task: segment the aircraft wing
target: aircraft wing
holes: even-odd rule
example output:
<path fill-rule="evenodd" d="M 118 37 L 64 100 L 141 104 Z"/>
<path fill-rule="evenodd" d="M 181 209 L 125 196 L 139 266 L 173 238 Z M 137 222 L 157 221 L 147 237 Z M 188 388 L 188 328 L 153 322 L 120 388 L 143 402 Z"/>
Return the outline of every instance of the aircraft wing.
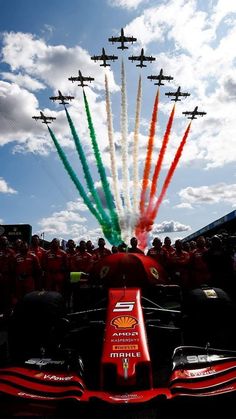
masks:
<path fill-rule="evenodd" d="M 105 59 L 106 60 L 113 60 L 118 59 L 118 56 L 113 55 L 107 56 L 106 54 Z"/>
<path fill-rule="evenodd" d="M 90 76 L 86 77 L 82 76 L 84 77 L 82 77 L 83 81 L 92 81 L 95 79 L 92 77 L 88 77 Z"/>
<path fill-rule="evenodd" d="M 124 40 L 124 42 L 132 42 L 137 41 L 137 38 L 133 37 L 126 37 L 125 35 Z"/>
<path fill-rule="evenodd" d="M 32 118 L 36 120 L 42 119 L 42 117 L 38 116 L 33 116 Z"/>
<path fill-rule="evenodd" d="M 191 115 L 194 113 L 190 111 L 185 111 L 183 112 L 182 113 L 182 114 L 187 115 Z"/>
<path fill-rule="evenodd" d="M 151 56 L 150 57 L 146 56 L 142 57 L 142 60 L 145 61 L 152 61 L 156 60 L 156 58 Z"/>
<path fill-rule="evenodd" d="M 128 57 L 128 59 L 133 61 L 137 60 L 138 61 L 142 60 L 141 56 L 130 56 L 132 57 Z"/>
<path fill-rule="evenodd" d="M 63 99 L 66 100 L 72 100 L 75 98 L 72 96 L 63 96 Z"/>
<path fill-rule="evenodd" d="M 78 81 L 81 79 L 77 76 L 73 77 L 71 77 L 67 79 L 71 81 L 73 81 L 71 82 Z"/>
<path fill-rule="evenodd" d="M 197 115 L 203 116 L 206 115 L 206 112 L 197 112 Z"/>
<path fill-rule="evenodd" d="M 60 96 L 53 96 L 55 97 L 51 96 L 53 97 L 49 97 L 49 99 L 55 101 L 56 100 L 60 100 Z"/>
<path fill-rule="evenodd" d="M 103 59 L 104 57 L 100 55 L 101 56 L 95 55 L 91 57 L 91 59 L 96 61 L 97 60 Z"/>
<path fill-rule="evenodd" d="M 107 39 L 109 40 L 107 41 L 114 42 L 121 42 L 122 41 L 121 37 L 112 37 Z"/>

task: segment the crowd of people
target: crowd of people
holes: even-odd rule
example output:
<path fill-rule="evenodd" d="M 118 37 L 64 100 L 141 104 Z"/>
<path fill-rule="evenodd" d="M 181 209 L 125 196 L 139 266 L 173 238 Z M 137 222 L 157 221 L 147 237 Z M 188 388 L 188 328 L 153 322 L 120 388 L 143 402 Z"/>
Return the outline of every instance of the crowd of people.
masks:
<path fill-rule="evenodd" d="M 80 272 L 85 281 L 89 281 L 89 275 L 95 263 L 105 256 L 120 252 L 137 253 L 149 256 L 157 261 L 166 270 L 170 283 L 179 285 L 184 289 L 190 289 L 198 287 L 204 284 L 221 288 L 234 296 L 235 292 L 236 268 L 236 244 L 232 237 L 226 233 L 206 239 L 202 235 L 194 241 L 186 242 L 177 239 L 173 245 L 169 236 L 165 237 L 163 243 L 159 237 L 153 238 L 152 246 L 145 253 L 139 248 L 136 237 L 130 238 L 130 246 L 124 243 L 117 246 L 112 246 L 111 250 L 107 248 L 104 238 L 98 238 L 97 247 L 90 241 L 81 240 L 78 245 L 71 238 L 67 242 L 65 251 L 61 248 L 59 239 L 55 238 L 51 241 L 49 250 L 45 250 L 40 244 L 39 235 L 33 234 L 30 245 L 20 239 L 11 244 L 6 236 L 0 236 L 0 313 L 6 312 L 14 306 L 25 294 L 35 290 L 45 290 L 56 291 L 62 294 L 68 302 L 71 293 L 70 282 L 70 272 Z"/>

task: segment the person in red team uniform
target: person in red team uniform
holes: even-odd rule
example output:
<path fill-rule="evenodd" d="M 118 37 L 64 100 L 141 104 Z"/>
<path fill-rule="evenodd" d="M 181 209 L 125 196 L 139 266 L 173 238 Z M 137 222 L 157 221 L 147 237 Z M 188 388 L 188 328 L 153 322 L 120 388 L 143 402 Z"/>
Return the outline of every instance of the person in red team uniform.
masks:
<path fill-rule="evenodd" d="M 66 298 L 66 294 L 68 282 L 68 264 L 67 255 L 65 251 L 60 248 L 60 243 L 58 239 L 54 238 L 51 243 L 50 249 L 46 252 L 43 261 L 43 267 L 45 274 L 45 282 L 44 286 L 46 290 L 51 291 L 55 291 L 61 293 Z"/>
<path fill-rule="evenodd" d="M 156 260 L 160 265 L 164 265 L 164 252 L 162 248 L 162 244 L 161 240 L 157 237 L 155 237 L 152 243 L 153 247 L 148 250 L 147 255 L 148 256 L 149 256 Z"/>
<path fill-rule="evenodd" d="M 91 240 L 88 240 L 86 243 L 86 249 L 88 253 L 93 254 L 94 252 L 94 246 Z"/>
<path fill-rule="evenodd" d="M 98 241 L 98 249 L 97 247 L 94 251 L 94 261 L 98 261 L 100 259 L 104 257 L 112 254 L 110 250 L 109 249 L 105 247 L 105 243 L 106 245 L 104 238 L 99 238 Z"/>
<path fill-rule="evenodd" d="M 170 260 L 171 256 L 175 254 L 175 250 L 173 246 L 171 245 L 171 241 L 170 237 L 166 236 L 164 239 L 164 245 L 162 246 L 163 254 L 163 263 L 165 268 L 168 273 L 168 275 L 171 275 Z"/>
<path fill-rule="evenodd" d="M 89 274 L 92 268 L 94 263 L 94 259 L 93 255 L 86 251 L 86 242 L 83 240 L 81 240 L 77 249 L 76 254 L 72 257 L 70 261 L 70 272 L 77 272 L 81 274 L 79 282 L 75 283 L 71 283 L 72 305 L 72 309 L 75 311 L 82 308 L 86 308 L 86 306 L 90 301 L 90 292 L 88 292 L 89 284 Z"/>
<path fill-rule="evenodd" d="M 74 241 L 75 240 L 69 239 L 66 245 L 66 250 L 68 265 L 68 270 L 71 271 L 72 271 L 71 266 L 71 259 L 75 256 L 76 252 L 76 245 Z"/>
<path fill-rule="evenodd" d="M 186 290 L 190 287 L 189 274 L 189 268 L 190 254 L 187 252 L 183 250 L 181 240 L 176 240 L 175 243 L 175 252 L 170 254 L 169 259 L 169 265 L 171 274 L 171 278 L 172 282 L 180 286 L 184 289 Z"/>
<path fill-rule="evenodd" d="M 13 299 L 14 304 L 26 294 L 33 291 L 38 290 L 41 288 L 40 282 L 41 278 L 41 269 L 39 261 L 37 256 L 29 251 L 29 247 L 26 242 L 22 241 L 19 248 L 19 252 L 14 256 L 12 264 L 12 273 L 13 285 L 12 289 Z"/>
<path fill-rule="evenodd" d="M 13 250 L 9 246 L 9 242 L 6 236 L 1 236 L 0 239 L 0 313 L 5 313 L 10 309 L 11 299 L 10 301 L 11 281 L 11 272 L 12 262 L 15 254 Z"/>
<path fill-rule="evenodd" d="M 131 247 L 128 248 L 128 253 L 135 253 L 144 254 L 144 252 L 140 249 L 138 247 L 138 242 L 136 237 L 132 237 L 130 240 Z"/>
<path fill-rule="evenodd" d="M 40 244 L 40 240 L 38 235 L 36 234 L 32 236 L 30 248 L 30 252 L 34 254 L 38 257 L 40 263 L 42 266 L 42 260 L 46 252 L 47 251 L 38 244 Z"/>
<path fill-rule="evenodd" d="M 210 272 L 205 257 L 207 250 L 205 238 L 203 236 L 199 236 L 196 241 L 196 248 L 191 252 L 190 259 L 191 279 L 192 288 L 196 288 L 202 285 L 203 284 L 208 284 L 210 279 Z"/>

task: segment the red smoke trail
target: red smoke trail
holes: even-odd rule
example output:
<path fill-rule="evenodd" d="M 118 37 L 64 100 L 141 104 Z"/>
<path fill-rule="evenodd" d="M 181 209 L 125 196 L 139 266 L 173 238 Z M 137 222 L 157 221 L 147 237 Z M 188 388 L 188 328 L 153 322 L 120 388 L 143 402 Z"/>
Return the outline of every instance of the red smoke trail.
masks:
<path fill-rule="evenodd" d="M 169 139 L 170 134 L 173 122 L 175 110 L 175 103 L 172 110 L 169 119 L 163 139 L 161 148 L 159 154 L 158 158 L 154 172 L 152 181 L 150 195 L 150 199 L 147 211 L 146 213 L 147 217 L 149 216 L 151 211 L 152 211 L 153 206 L 153 202 L 156 192 L 158 179 L 160 174 L 162 164 L 166 150 Z"/>
<path fill-rule="evenodd" d="M 179 146 L 177 150 L 173 161 L 168 172 L 161 191 L 154 208 L 152 212 L 151 213 L 151 220 L 154 222 L 155 219 L 161 203 L 163 199 L 169 185 L 171 181 L 175 171 L 178 163 L 182 154 L 183 149 L 185 145 L 187 138 L 188 137 L 191 125 L 191 121 L 186 130 Z"/>
<path fill-rule="evenodd" d="M 153 147 L 155 132 L 157 117 L 158 110 L 159 94 L 159 87 L 158 89 L 153 108 L 152 118 L 150 127 L 149 138 L 146 157 L 145 165 L 143 174 L 142 187 L 140 201 L 140 218 L 141 218 L 144 212 L 145 208 L 145 198 L 146 192 L 148 185 L 148 180 L 151 166 L 152 156 Z"/>

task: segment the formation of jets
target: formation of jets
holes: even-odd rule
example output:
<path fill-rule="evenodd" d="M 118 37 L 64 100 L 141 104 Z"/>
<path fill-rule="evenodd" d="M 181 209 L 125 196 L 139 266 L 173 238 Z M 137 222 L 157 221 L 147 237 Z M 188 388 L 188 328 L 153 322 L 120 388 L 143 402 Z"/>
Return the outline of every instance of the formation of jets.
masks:
<path fill-rule="evenodd" d="M 203 112 L 199 111 L 198 110 L 198 106 L 196 106 L 193 111 L 185 111 L 181 113 L 189 117 L 187 118 L 189 119 L 197 119 L 197 116 L 202 116 L 206 115 L 206 112 L 202 111 Z"/>
<path fill-rule="evenodd" d="M 157 58 L 150 56 L 145 56 L 144 54 L 144 50 L 142 47 L 141 52 L 139 56 L 132 56 L 127 58 L 133 62 L 134 61 L 140 61 L 140 64 L 137 64 L 136 67 L 146 67 L 146 65 L 142 63 L 145 61 L 153 61 Z"/>
<path fill-rule="evenodd" d="M 33 116 L 32 118 L 36 120 L 42 120 L 42 123 L 48 124 L 52 122 L 53 120 L 57 120 L 56 119 L 55 117 L 52 117 L 44 115 L 44 114 L 41 110 L 40 112 L 40 116 Z"/>
<path fill-rule="evenodd" d="M 53 101 L 53 102 L 59 100 L 57 101 L 62 101 L 58 103 L 65 105 L 70 103 L 65 101 L 68 100 L 69 100 L 69 101 L 74 99 L 74 96 L 65 96 L 60 92 L 62 91 L 58 90 L 58 96 L 52 96 L 48 98 Z"/>
<path fill-rule="evenodd" d="M 186 92 L 187 93 L 181 92 L 181 87 L 179 86 L 177 90 L 178 91 L 172 92 L 168 92 L 164 94 L 168 96 L 168 97 L 173 96 L 174 96 L 174 98 L 170 100 L 177 102 L 177 101 L 181 101 L 182 100 L 178 98 L 181 97 L 185 97 L 190 96 L 190 93 Z"/>
<path fill-rule="evenodd" d="M 95 62 L 99 60 L 103 61 L 103 63 L 99 65 L 106 67 L 111 65 L 106 63 L 108 62 L 106 61 L 110 61 L 110 60 L 114 62 L 117 58 L 118 60 L 118 56 L 112 55 L 107 55 L 104 48 L 102 48 L 102 54 L 100 55 L 95 55 L 91 57 L 91 60 L 94 60 Z"/>
<path fill-rule="evenodd" d="M 163 74 L 163 70 L 161 67 L 160 73 L 157 75 L 151 75 L 146 77 L 152 81 L 153 80 L 158 80 L 158 83 L 154 83 L 154 85 L 159 85 L 157 86 L 163 85 L 165 84 L 161 82 L 164 80 L 168 80 L 167 81 L 173 80 L 173 77 L 171 76 L 167 76 Z"/>
<path fill-rule="evenodd" d="M 118 42 L 122 44 L 116 48 L 119 49 L 123 49 L 121 50 L 128 49 L 128 47 L 124 45 L 126 44 L 124 43 L 131 42 L 133 45 L 133 42 L 137 41 L 137 38 L 132 37 L 134 36 L 128 37 L 126 35 L 125 37 L 123 28 L 121 28 L 121 35 L 118 37 L 114 37 L 108 38 L 108 41 L 112 42 L 113 45 L 116 42 Z"/>
<path fill-rule="evenodd" d="M 119 36 L 115 37 L 113 36 L 107 39 L 113 44 L 115 43 L 119 43 L 121 44 L 116 48 L 124 50 L 129 48 L 124 43 L 132 43 L 138 40 L 136 37 L 130 36 L 125 36 L 123 27 Z M 111 65 L 106 62 L 108 61 L 114 61 L 118 59 L 118 56 L 112 55 L 107 55 L 104 48 L 102 48 L 102 55 L 95 55 L 91 57 L 91 60 L 98 61 L 102 61 L 101 66 L 106 67 Z M 139 61 L 139 64 L 136 64 L 136 67 L 148 67 L 143 63 L 147 61 L 151 62 L 155 60 L 156 58 L 152 56 L 144 56 L 144 50 L 142 47 L 140 55 L 136 56 L 131 56 L 127 58 L 132 61 Z M 83 87 L 82 88 L 89 85 L 84 82 L 90 82 L 94 80 L 94 78 L 89 76 L 83 76 L 80 70 L 78 70 L 78 75 L 69 77 L 68 80 L 75 82 L 79 82 L 77 85 Z M 164 85 L 163 81 L 165 80 L 169 81 L 174 80 L 172 76 L 163 74 L 163 70 L 162 67 L 158 75 L 151 75 L 146 77 L 152 81 L 158 81 L 154 84 L 159 86 Z M 173 97 L 171 100 L 176 102 L 182 100 L 179 98 L 190 96 L 190 93 L 181 91 L 180 85 L 177 90 L 172 92 L 171 91 L 164 94 L 169 97 Z M 75 96 L 64 96 L 59 89 L 58 92 L 58 96 L 51 96 L 49 100 L 56 101 L 61 101 L 58 103 L 65 105 L 70 103 L 65 101 L 71 101 Z M 202 116 L 206 115 L 206 112 L 198 111 L 198 106 L 196 106 L 193 111 L 185 111 L 181 113 L 188 117 L 190 120 L 197 119 L 197 116 Z M 50 123 L 57 118 L 54 117 L 46 116 L 41 110 L 39 116 L 32 116 L 33 119 L 42 121 L 42 123 L 46 124 Z"/>
<path fill-rule="evenodd" d="M 73 83 L 73 82 L 77 81 L 81 82 L 78 85 L 78 86 L 82 87 L 89 86 L 83 82 L 88 81 L 91 83 L 94 79 L 93 77 L 87 76 L 83 76 L 80 70 L 78 72 L 78 76 L 71 76 L 71 77 L 67 79 Z"/>

